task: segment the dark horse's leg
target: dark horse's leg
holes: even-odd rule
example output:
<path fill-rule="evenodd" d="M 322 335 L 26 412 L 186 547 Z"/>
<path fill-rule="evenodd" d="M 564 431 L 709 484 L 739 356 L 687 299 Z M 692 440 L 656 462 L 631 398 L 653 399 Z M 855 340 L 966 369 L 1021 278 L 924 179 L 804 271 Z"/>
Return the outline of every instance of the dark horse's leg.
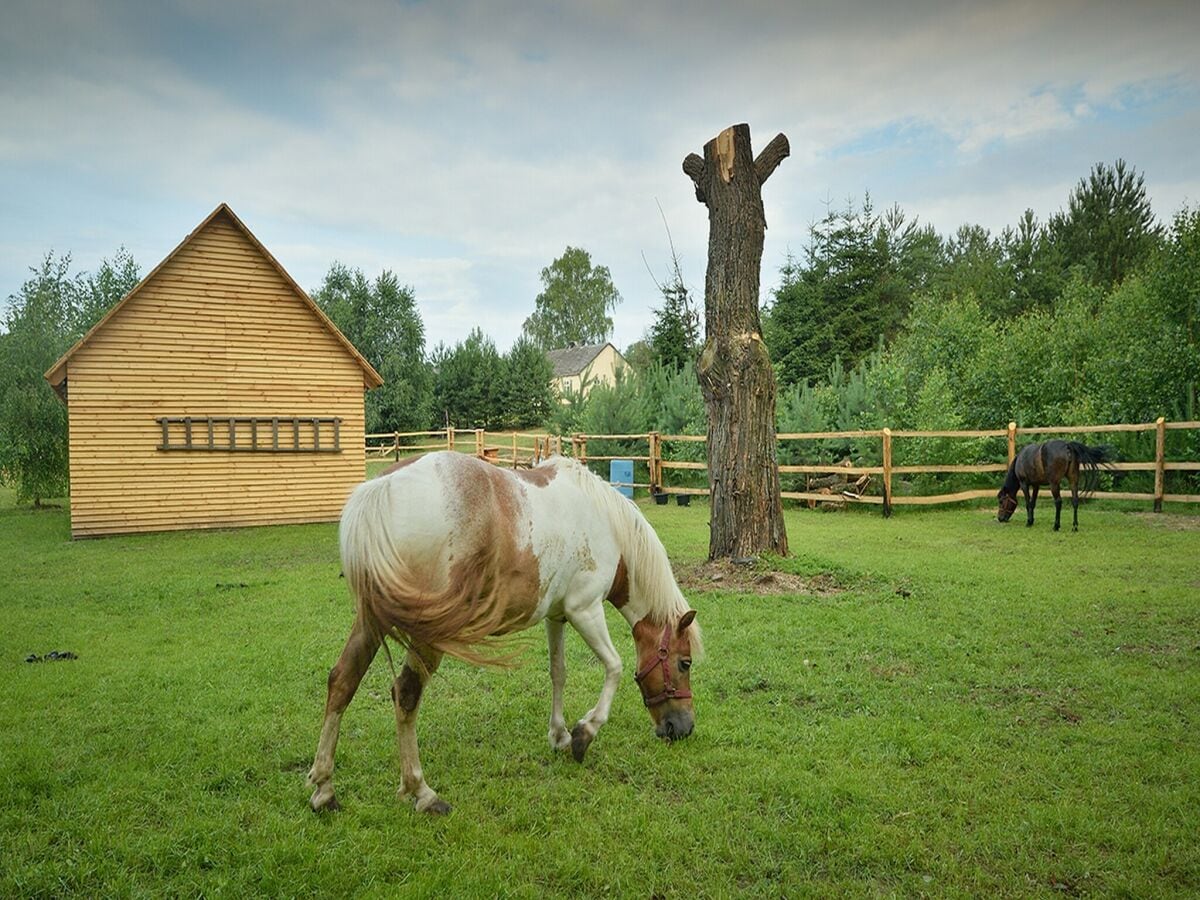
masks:
<path fill-rule="evenodd" d="M 1040 485 L 1023 482 L 1022 487 L 1024 491 L 1027 513 L 1027 527 L 1031 527 L 1034 523 L 1034 512 L 1037 500 Z"/>
<path fill-rule="evenodd" d="M 1078 508 L 1079 502 L 1078 483 L 1079 467 L 1077 461 L 1069 470 L 1068 475 L 1071 491 L 1071 496 L 1073 511 L 1073 522 L 1072 531 L 1078 531 Z"/>
<path fill-rule="evenodd" d="M 309 803 L 314 811 L 339 808 L 332 785 L 335 751 L 339 733 L 341 715 L 352 699 L 379 646 L 379 640 L 373 628 L 366 626 L 361 617 L 357 617 L 339 659 L 329 674 L 327 699 L 322 729 L 313 765 L 308 776 L 308 784 L 315 788 Z"/>
<path fill-rule="evenodd" d="M 1060 488 L 1060 483 L 1057 481 L 1051 481 L 1050 488 L 1054 500 L 1055 508 L 1055 514 L 1054 531 L 1060 530 L 1060 519 L 1062 503 Z"/>

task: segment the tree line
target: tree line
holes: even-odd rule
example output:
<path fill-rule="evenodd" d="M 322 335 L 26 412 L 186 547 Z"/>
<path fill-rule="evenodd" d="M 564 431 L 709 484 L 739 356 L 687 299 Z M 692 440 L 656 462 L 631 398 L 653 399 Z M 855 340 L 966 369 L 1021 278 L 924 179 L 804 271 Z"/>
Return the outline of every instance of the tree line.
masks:
<path fill-rule="evenodd" d="M 544 424 L 555 406 L 548 350 L 574 342 L 591 343 L 607 340 L 614 326 L 610 315 L 621 299 L 606 267 L 593 265 L 588 251 L 570 247 L 542 272 L 543 288 L 519 338 L 506 353 L 500 353 L 491 338 L 477 328 L 458 343 L 426 348 L 424 327 L 412 288 L 386 269 L 373 279 L 336 261 L 310 296 L 383 377 L 385 384 L 365 396 L 366 431 L 413 431 L 445 427 L 525 428 Z M 67 410 L 42 377 L 50 366 L 141 280 L 140 267 L 123 247 L 91 273 L 71 273 L 71 255 L 48 253 L 17 292 L 9 296 L 0 325 L 0 483 L 15 486 L 18 502 L 40 504 L 44 498 L 64 496 L 68 487 Z"/>
<path fill-rule="evenodd" d="M 447 426 L 498 429 L 537 427 L 545 423 L 555 405 L 552 383 L 553 369 L 546 352 L 576 343 L 588 344 L 606 341 L 614 329 L 611 313 L 621 301 L 606 266 L 594 265 L 587 250 L 568 246 L 562 255 L 541 271 L 542 288 L 517 340 L 506 353 L 500 353 L 493 340 L 478 327 L 452 346 L 441 342 L 427 351 L 423 324 L 412 287 L 403 286 L 389 270 L 371 281 L 360 271 L 335 262 L 311 297 L 382 375 L 385 384 L 366 395 L 367 432 L 414 431 Z"/>
<path fill-rule="evenodd" d="M 832 209 L 810 227 L 807 246 L 785 264 L 762 309 L 764 336 L 779 381 L 778 428 L 785 432 L 893 428 L 933 429 L 1002 427 L 1011 418 L 1024 425 L 1196 418 L 1200 362 L 1200 210 L 1184 207 L 1166 224 L 1154 219 L 1141 173 L 1121 160 L 1098 165 L 1071 190 L 1064 207 L 1041 222 L 1031 209 L 998 233 L 970 224 L 945 237 L 896 206 L 877 212 L 870 197 Z M 428 347 L 414 291 L 389 270 L 374 278 L 335 262 L 311 296 L 381 374 L 385 385 L 366 396 L 369 432 L 453 427 L 520 428 L 546 426 L 558 433 L 704 432 L 704 408 L 693 366 L 702 341 L 699 311 L 673 251 L 667 277 L 655 283 L 659 299 L 648 331 L 624 351 L 631 366 L 615 384 L 556 399 L 546 352 L 575 342 L 589 344 L 608 340 L 621 297 L 608 271 L 581 248 L 570 247 L 541 272 L 542 289 L 516 343 L 503 354 L 478 327 L 456 344 Z M 4 310 L 0 347 L 0 477 L 16 485 L 22 501 L 62 494 L 66 478 L 66 414 L 42 378 L 43 371 L 139 280 L 138 266 L 122 249 L 93 273 L 70 274 L 70 257 L 48 254 Z M 829 441 L 806 452 L 822 460 L 850 455 L 869 460 L 871 447 Z M 1200 436 L 1178 431 L 1171 436 L 1188 454 L 1200 459 Z M 982 452 L 959 442 L 956 462 Z"/>
<path fill-rule="evenodd" d="M 1113 166 L 1099 164 L 1073 188 L 1063 208 L 1041 223 L 1031 209 L 997 235 L 978 225 L 964 225 L 947 237 L 909 217 L 897 206 L 878 212 L 869 198 L 831 210 L 811 227 L 804 253 L 787 261 L 762 309 L 764 334 L 779 384 L 777 427 L 780 432 L 875 430 L 885 426 L 916 430 L 996 429 L 1013 420 L 1024 426 L 1198 419 L 1197 386 L 1200 381 L 1200 209 L 1181 208 L 1166 225 L 1153 217 L 1142 176 L 1120 159 Z M 671 378 L 647 363 L 621 385 L 597 391 L 562 415 L 592 434 L 674 430 L 681 419 L 663 409 L 700 409 L 699 387 L 687 373 Z M 1004 451 L 975 441 L 903 441 L 897 464 L 968 463 L 993 459 Z M 782 449 L 783 461 L 816 464 L 848 457 L 878 465 L 879 441 L 830 440 Z M 1200 433 L 1170 432 L 1168 452 L 1178 458 L 1200 459 Z M 1146 436 L 1113 437 L 1130 458 L 1147 458 L 1153 448 L 1132 446 Z M 698 337 L 678 339 L 681 359 L 695 359 Z M 662 404 L 633 401 L 634 396 L 664 392 L 676 399 Z"/>

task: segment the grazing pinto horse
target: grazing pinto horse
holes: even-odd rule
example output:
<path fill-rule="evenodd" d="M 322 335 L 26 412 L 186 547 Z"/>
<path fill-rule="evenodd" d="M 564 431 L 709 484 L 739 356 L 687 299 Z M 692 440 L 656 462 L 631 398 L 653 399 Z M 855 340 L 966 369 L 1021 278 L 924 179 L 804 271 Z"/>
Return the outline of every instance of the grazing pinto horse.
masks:
<path fill-rule="evenodd" d="M 658 736 L 671 741 L 689 735 L 694 724 L 689 677 L 692 658 L 700 653 L 700 630 L 676 582 L 662 543 L 635 505 L 574 460 L 555 457 L 530 470 L 511 472 L 451 451 L 401 461 L 379 477 L 361 484 L 349 497 L 341 517 L 340 542 L 344 574 L 356 601 L 356 618 L 342 654 L 329 675 L 324 721 L 309 779 L 312 809 L 338 808 L 331 779 L 341 716 L 386 635 L 407 647 L 404 665 L 392 688 L 402 769 L 401 795 L 412 798 L 418 810 L 441 814 L 450 808 L 424 781 L 414 727 L 424 687 L 446 653 L 474 663 L 496 663 L 496 654 L 484 651 L 492 638 L 546 622 L 552 691 L 549 742 L 558 751 L 569 747 L 578 762 L 607 718 L 623 667 L 608 631 L 602 604 L 606 598 L 630 624 L 637 650 L 636 679 Z M 563 713 L 565 622 L 579 632 L 604 667 L 604 683 L 596 704 L 568 732 Z"/>
<path fill-rule="evenodd" d="M 1001 522 L 1007 522 L 1017 507 L 1017 489 L 1023 491 L 1027 513 L 1027 528 L 1034 523 L 1034 511 L 1040 485 L 1049 484 L 1055 504 L 1055 531 L 1059 530 L 1061 509 L 1060 483 L 1064 477 L 1070 482 L 1073 511 L 1073 531 L 1078 530 L 1079 476 L 1081 464 L 1087 471 L 1085 494 L 1094 490 L 1100 466 L 1110 463 L 1115 459 L 1115 451 L 1109 446 L 1089 447 L 1081 443 L 1058 440 L 1050 440 L 1043 443 L 1029 444 L 1021 450 L 1008 470 L 1005 481 L 998 493 L 999 507 L 997 519 Z"/>

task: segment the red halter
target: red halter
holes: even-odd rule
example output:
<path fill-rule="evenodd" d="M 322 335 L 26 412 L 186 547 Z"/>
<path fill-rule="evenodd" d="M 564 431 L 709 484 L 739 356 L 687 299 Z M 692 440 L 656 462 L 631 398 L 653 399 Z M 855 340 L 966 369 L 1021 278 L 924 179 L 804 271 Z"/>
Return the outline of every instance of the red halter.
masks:
<path fill-rule="evenodd" d="M 664 684 L 663 691 L 651 697 L 644 697 L 644 703 L 646 707 L 652 707 L 676 699 L 688 699 L 693 696 L 689 689 L 678 689 L 673 685 L 671 677 L 671 667 L 669 661 L 669 642 L 671 631 L 671 624 L 668 620 L 665 626 L 657 653 L 644 667 L 635 674 L 635 682 L 639 684 L 658 666 L 662 665 Z"/>

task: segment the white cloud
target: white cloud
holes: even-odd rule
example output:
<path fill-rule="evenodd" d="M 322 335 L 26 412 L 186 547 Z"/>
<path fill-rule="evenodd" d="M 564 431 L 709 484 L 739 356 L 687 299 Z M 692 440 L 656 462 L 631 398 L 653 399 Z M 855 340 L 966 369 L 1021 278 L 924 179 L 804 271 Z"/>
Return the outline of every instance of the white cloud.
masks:
<path fill-rule="evenodd" d="M 363 2 L 297 12 L 271 3 L 148 8 L 78 1 L 14 7 L 0 46 L 0 199 L 8 224 L 0 223 L 0 294 L 19 287 L 31 243 L 73 249 L 81 261 L 132 241 L 122 230 L 141 220 L 167 251 L 218 201 L 229 201 L 306 288 L 314 285 L 334 258 L 373 273 L 388 267 L 416 288 L 431 341 L 456 340 L 479 324 L 507 347 L 532 309 L 540 270 L 569 244 L 584 246 L 611 271 L 626 300 L 618 312 L 618 344 L 640 337 L 657 299 L 641 253 L 660 274 L 669 255 L 656 200 L 664 210 L 690 283 L 703 290 L 707 212 L 696 203 L 679 162 L 731 122 L 750 121 L 758 148 L 779 130 L 789 136 L 793 152 L 764 190 L 769 227 L 762 284 L 769 289 L 788 249 L 799 251 L 826 195 L 841 200 L 869 188 L 882 206 L 900 200 L 908 211 L 949 231 L 961 221 L 1004 224 L 1029 205 L 1045 217 L 1095 160 L 1123 155 L 1146 170 L 1154 198 L 1186 195 L 1198 141 L 1194 114 L 1157 119 L 1152 127 L 1120 119 L 1120 106 L 1153 115 L 1160 96 L 1179 95 L 1195 107 L 1200 70 L 1192 45 L 1200 14 L 1195 4 L 1042 3 L 837 5 L 814 8 L 799 4 L 535 4 Z M 82 239 L 87 223 L 101 249 L 62 243 Z M 868 138 L 872 148 L 847 155 L 835 151 Z"/>

